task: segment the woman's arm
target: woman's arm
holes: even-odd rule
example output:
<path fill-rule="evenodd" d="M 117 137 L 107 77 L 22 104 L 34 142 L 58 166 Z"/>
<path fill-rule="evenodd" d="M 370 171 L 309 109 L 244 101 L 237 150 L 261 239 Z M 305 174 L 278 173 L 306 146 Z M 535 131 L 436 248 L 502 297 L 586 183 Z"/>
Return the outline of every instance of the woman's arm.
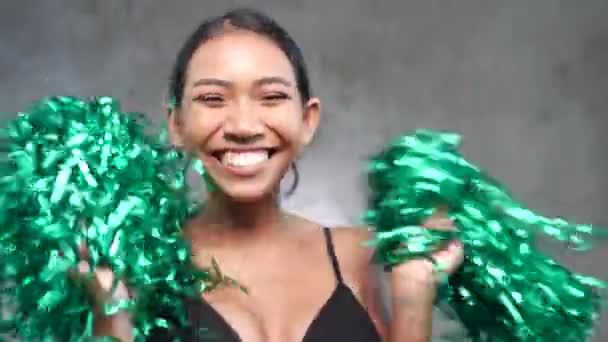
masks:
<path fill-rule="evenodd" d="M 381 266 L 374 263 L 368 258 L 367 274 L 363 280 L 363 285 L 366 290 L 365 303 L 369 314 L 382 337 L 383 341 L 396 341 L 405 342 L 430 341 L 432 329 L 433 309 L 436 287 L 434 283 L 414 281 L 414 277 L 403 277 L 403 273 L 414 275 L 416 270 L 408 270 L 402 269 L 387 273 L 383 271 Z"/>
<path fill-rule="evenodd" d="M 96 308 L 93 325 L 93 335 L 100 337 L 112 337 L 124 342 L 130 342 L 134 340 L 132 332 L 132 327 L 130 314 L 122 310 L 115 315 L 107 316 L 102 313 L 104 304 L 108 301 L 110 295 L 110 291 L 114 276 L 113 272 L 106 268 L 101 267 L 95 270 L 95 279 L 85 280 L 84 275 L 89 269 L 88 263 L 80 262 L 78 270 L 83 280 L 87 282 L 86 285 L 92 300 Z M 124 284 L 120 282 L 113 295 L 114 300 L 126 299 L 129 298 L 128 290 Z"/>
<path fill-rule="evenodd" d="M 414 260 L 394 267 L 390 273 L 383 272 L 380 265 L 375 264 L 372 259 L 372 253 L 370 249 L 361 247 L 363 243 L 374 238 L 364 229 L 358 229 L 356 248 L 360 251 L 365 249 L 365 253 L 352 253 L 357 256 L 361 264 L 361 282 L 365 292 L 364 302 L 373 321 L 385 341 L 396 342 L 422 342 L 430 341 L 432 336 L 433 309 L 437 291 L 438 281 L 431 262 L 427 260 Z M 444 270 L 450 274 L 461 264 L 463 257 L 463 249 L 459 242 L 450 243 L 445 249 L 434 254 L 434 258 L 444 266 Z M 437 229 L 453 229 L 452 222 L 443 216 L 439 216 L 430 219 L 425 223 L 426 227 Z M 390 300 L 390 310 L 383 310 L 386 299 Z"/>
<path fill-rule="evenodd" d="M 105 316 L 101 314 L 96 315 L 94 322 L 94 328 L 93 335 L 100 337 L 112 337 L 124 342 L 129 342 L 133 341 L 132 328 L 129 313 L 121 312 L 111 316 Z"/>
<path fill-rule="evenodd" d="M 383 341 L 415 342 L 422 341 L 430 341 L 432 329 L 433 307 L 435 296 L 436 287 L 433 282 L 422 281 L 422 279 L 414 280 L 417 268 L 410 265 L 401 269 L 395 269 L 389 273 L 384 272 L 383 268 L 372 260 L 371 250 L 361 261 L 366 264 L 362 266 L 365 270 L 364 275 L 361 279 L 365 293 L 364 301 L 369 314 L 377 329 L 382 337 Z M 358 245 L 361 249 L 361 243 L 370 240 L 373 236 L 364 235 Z"/>
<path fill-rule="evenodd" d="M 413 267 L 405 267 L 402 269 L 395 269 L 391 272 L 389 277 L 391 285 L 390 295 L 391 301 L 391 317 L 389 329 L 389 341 L 425 342 L 430 341 L 432 336 L 433 306 L 436 294 L 436 285 L 428 279 L 420 278 L 416 277 L 417 269 Z"/>
<path fill-rule="evenodd" d="M 390 273 L 392 318 L 390 323 L 389 336 L 389 341 L 425 342 L 431 340 L 432 332 L 433 308 L 439 283 L 432 261 L 424 259 L 416 259 L 394 267 Z M 463 260 L 464 255 L 461 243 L 457 241 L 452 241 L 443 249 L 433 254 L 435 261 L 442 266 L 444 272 L 451 274 L 459 267 Z M 438 216 L 430 219 L 423 225 L 429 228 L 447 230 L 454 229 L 452 221 L 443 216 Z"/>

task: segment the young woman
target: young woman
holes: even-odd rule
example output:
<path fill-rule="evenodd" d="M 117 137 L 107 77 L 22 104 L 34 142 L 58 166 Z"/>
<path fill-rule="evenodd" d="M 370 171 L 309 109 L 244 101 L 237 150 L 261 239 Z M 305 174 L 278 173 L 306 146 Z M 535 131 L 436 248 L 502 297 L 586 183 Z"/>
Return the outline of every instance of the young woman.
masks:
<path fill-rule="evenodd" d="M 189 304 L 190 331 L 171 332 L 158 330 L 150 340 L 163 341 L 177 337 L 197 342 L 198 328 L 204 328 L 219 341 L 333 341 L 429 341 L 431 332 L 432 308 L 436 292 L 436 282 L 430 262 L 423 260 L 412 261 L 394 268 L 388 275 L 392 313 L 389 321 L 380 317 L 376 274 L 369 268 L 373 251 L 361 245 L 370 238 L 367 228 L 325 228 L 314 222 L 282 211 L 277 202 L 281 180 L 313 137 L 319 123 L 321 104 L 312 94 L 302 55 L 293 39 L 273 20 L 258 12 L 240 9 L 202 23 L 185 43 L 178 55 L 171 80 L 170 93 L 173 103 L 167 115 L 174 145 L 202 159 L 216 186 L 206 202 L 205 210 L 184 228 L 185 236 L 191 241 L 194 262 L 203 267 L 209 265 L 214 257 L 224 272 L 247 288 L 247 293 L 232 287 L 224 287 L 206 294 L 199 301 Z M 132 340 L 129 318 L 124 313 L 106 318 L 97 317 L 96 334 L 116 337 L 125 341 Z M 453 242 L 433 256 L 451 272 L 461 263 L 463 252 L 459 242 Z M 101 303 L 111 278 L 111 271 L 99 271 L 95 292 Z M 452 229 L 451 221 L 437 216 L 424 225 L 437 229 Z M 122 287 L 118 297 L 127 292 Z"/>

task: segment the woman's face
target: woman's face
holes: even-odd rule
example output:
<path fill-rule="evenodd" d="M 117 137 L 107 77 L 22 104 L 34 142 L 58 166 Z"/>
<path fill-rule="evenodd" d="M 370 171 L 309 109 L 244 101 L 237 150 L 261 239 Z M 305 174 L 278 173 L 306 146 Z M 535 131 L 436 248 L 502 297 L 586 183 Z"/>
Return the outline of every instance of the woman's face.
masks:
<path fill-rule="evenodd" d="M 251 32 L 235 30 L 223 34 L 202 44 L 194 54 L 187 69 L 183 98 L 180 108 L 169 116 L 169 123 L 175 143 L 201 158 L 207 171 L 221 191 L 237 202 L 252 202 L 272 195 L 286 172 L 303 147 L 311 141 L 319 121 L 319 104 L 317 99 L 312 99 L 303 104 L 298 91 L 293 68 L 286 56 L 271 40 Z"/>

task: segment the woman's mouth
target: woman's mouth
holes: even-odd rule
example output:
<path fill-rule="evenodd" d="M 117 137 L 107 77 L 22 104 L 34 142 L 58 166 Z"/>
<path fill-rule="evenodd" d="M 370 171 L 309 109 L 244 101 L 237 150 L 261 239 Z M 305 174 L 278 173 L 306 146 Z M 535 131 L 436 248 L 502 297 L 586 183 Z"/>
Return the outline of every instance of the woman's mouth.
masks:
<path fill-rule="evenodd" d="M 253 165 L 264 162 L 269 159 L 269 154 L 270 154 L 268 150 L 257 150 L 253 151 L 228 151 L 221 154 L 220 161 L 224 166 L 233 167 L 244 167 Z"/>
<path fill-rule="evenodd" d="M 277 150 L 273 148 L 262 148 L 258 149 L 236 150 L 225 150 L 216 152 L 212 154 L 219 163 L 228 171 L 235 174 L 245 176 L 250 176 L 255 174 L 263 167 L 264 163 L 270 159 Z"/>

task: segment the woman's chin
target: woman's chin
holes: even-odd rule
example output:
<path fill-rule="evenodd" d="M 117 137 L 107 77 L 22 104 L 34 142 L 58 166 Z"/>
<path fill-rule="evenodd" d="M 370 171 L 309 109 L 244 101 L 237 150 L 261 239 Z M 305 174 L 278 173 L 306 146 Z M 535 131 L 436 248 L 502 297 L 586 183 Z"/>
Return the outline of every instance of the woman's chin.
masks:
<path fill-rule="evenodd" d="M 233 186 L 225 189 L 223 187 L 221 190 L 223 193 L 230 201 L 241 204 L 251 204 L 268 200 L 273 198 L 275 192 L 271 189 L 246 187 Z"/>
<path fill-rule="evenodd" d="M 221 192 L 227 199 L 234 203 L 249 204 L 274 200 L 277 188 L 280 181 L 285 172 L 276 172 L 279 170 L 265 170 L 254 175 L 246 176 L 238 176 L 232 175 L 228 176 L 224 173 L 210 167 L 208 170 L 210 176 L 214 181 L 217 191 Z"/>

